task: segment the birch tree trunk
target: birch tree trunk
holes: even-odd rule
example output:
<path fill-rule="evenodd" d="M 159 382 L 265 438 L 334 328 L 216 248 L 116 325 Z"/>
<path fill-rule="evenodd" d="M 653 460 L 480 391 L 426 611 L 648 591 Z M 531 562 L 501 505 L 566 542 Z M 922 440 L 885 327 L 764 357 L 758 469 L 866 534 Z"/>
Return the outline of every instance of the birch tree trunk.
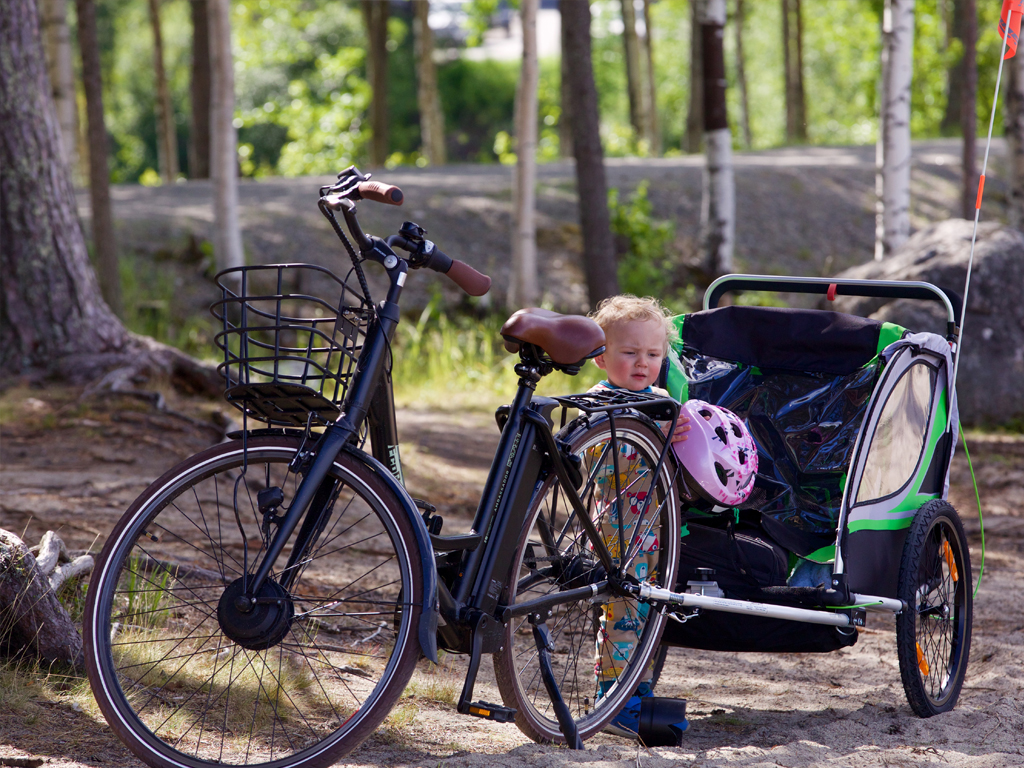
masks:
<path fill-rule="evenodd" d="M 65 160 L 74 177 L 78 172 L 78 114 L 70 33 L 67 18 L 67 0 L 41 0 L 40 7 L 42 31 L 51 90 L 60 128 L 61 146 Z"/>
<path fill-rule="evenodd" d="M 801 0 L 782 0 L 783 43 L 784 55 L 787 142 L 807 142 L 805 95 L 803 77 L 802 44 L 802 17 Z"/>
<path fill-rule="evenodd" d="M 645 27 L 645 34 L 642 40 L 642 46 L 646 63 L 646 72 L 648 119 L 647 125 L 649 132 L 648 140 L 651 154 L 659 157 L 663 151 L 657 105 L 657 92 L 653 48 L 653 29 L 650 11 L 651 0 L 643 0 L 643 7 Z"/>
<path fill-rule="evenodd" d="M 588 0 L 564 0 L 560 3 L 561 19 L 565 33 L 563 54 L 569 59 L 569 116 L 572 128 L 583 247 L 583 259 L 590 304 L 595 308 L 600 299 L 619 293 L 616 261 L 607 200 L 607 187 L 600 136 L 597 92 L 593 74 L 590 30 L 591 14 Z"/>
<path fill-rule="evenodd" d="M 723 40 L 726 17 L 726 0 L 699 0 L 703 60 L 704 128 L 705 132 L 706 164 L 704 174 L 701 219 L 701 240 L 707 271 L 714 276 L 732 272 L 735 228 L 735 205 L 734 182 L 731 149 L 732 138 L 727 119 L 726 102 L 726 83 Z"/>
<path fill-rule="evenodd" d="M 117 316 L 121 314 L 121 288 L 109 186 L 109 172 L 107 156 L 107 135 L 105 127 L 100 58 L 96 24 L 96 11 L 94 0 L 76 0 L 79 46 L 82 59 L 83 83 L 86 101 L 92 231 L 99 283 L 105 303 Z"/>
<path fill-rule="evenodd" d="M 446 151 L 444 129 L 444 117 L 439 94 L 436 69 L 433 57 L 434 49 L 434 37 L 428 23 L 430 0 L 413 0 L 414 20 L 414 45 L 417 64 L 417 97 L 420 116 L 421 140 L 423 151 L 431 165 L 437 166 L 446 164 Z"/>
<path fill-rule="evenodd" d="M 910 237 L 910 182 L 911 160 L 910 123 L 910 90 L 912 78 L 913 39 L 914 29 L 914 0 L 885 0 L 883 27 L 880 137 L 876 159 L 876 190 L 879 194 L 880 205 L 876 213 L 876 238 L 875 257 L 877 261 L 891 254 Z"/>
<path fill-rule="evenodd" d="M 193 36 L 190 91 L 191 95 L 191 123 L 189 153 L 189 176 L 193 179 L 206 179 L 210 177 L 211 75 L 208 1 L 204 0 L 190 0 Z"/>
<path fill-rule="evenodd" d="M 363 0 L 363 11 L 367 29 L 368 47 L 367 66 L 372 95 L 370 107 L 371 138 L 370 149 L 370 165 L 376 167 L 383 166 L 387 158 L 389 139 L 388 135 L 387 82 L 388 53 L 387 48 L 387 27 L 389 12 L 388 0 Z"/>
<path fill-rule="evenodd" d="M 644 89 L 642 85 L 642 79 L 640 60 L 640 46 L 636 26 L 636 16 L 633 0 L 621 0 L 621 11 L 624 28 L 623 38 L 630 118 L 631 124 L 638 139 L 648 138 L 649 134 L 647 120 Z"/>
<path fill-rule="evenodd" d="M 523 53 L 521 75 L 516 106 L 516 135 L 517 157 L 514 187 L 515 200 L 514 233 L 512 248 L 512 271 L 507 304 L 510 309 L 536 305 L 539 297 L 536 256 L 535 192 L 536 186 L 536 151 L 538 136 L 538 93 L 539 73 L 537 39 L 537 22 L 538 0 L 522 0 L 520 8 L 523 43 Z"/>
<path fill-rule="evenodd" d="M 238 180 L 237 135 L 233 122 L 235 107 L 233 55 L 231 45 L 230 0 L 208 0 L 211 62 L 211 172 L 214 189 L 214 250 L 217 269 L 221 270 L 245 265 L 238 214 Z"/>
<path fill-rule="evenodd" d="M 1019 229 L 1024 225 L 1024 54 L 1007 59 L 1005 64 L 1008 83 L 1004 114 L 1005 133 L 1008 147 L 1008 174 L 1010 185 L 1008 212 L 1008 218 L 1010 225 Z"/>
<path fill-rule="evenodd" d="M 745 72 L 745 59 L 743 49 L 743 25 L 745 13 L 744 0 L 736 0 L 736 6 L 734 22 L 735 28 L 736 61 L 737 73 L 737 83 L 740 91 L 741 121 L 745 147 L 749 150 L 752 146 L 752 138 L 750 124 L 748 93 Z"/>
<path fill-rule="evenodd" d="M 154 67 L 156 87 L 156 112 L 158 143 L 158 162 L 160 175 L 164 183 L 174 183 L 178 175 L 177 138 L 172 104 L 164 64 L 162 33 L 159 8 L 160 0 L 149 0 L 149 10 L 154 42 Z"/>
<path fill-rule="evenodd" d="M 703 113 L 704 101 L 703 88 L 704 84 L 703 67 L 702 38 L 699 9 L 703 0 L 690 0 L 691 11 L 690 62 L 690 86 L 689 103 L 684 141 L 684 151 L 693 154 L 700 152 L 704 126 L 704 117 Z"/>
<path fill-rule="evenodd" d="M 960 120 L 963 139 L 962 154 L 962 216 L 966 219 L 973 219 L 976 205 L 978 177 L 976 166 L 977 111 L 976 106 L 978 73 L 976 52 L 977 32 L 977 17 L 975 0 L 963 0 L 964 24 L 963 86 L 962 87 Z"/>

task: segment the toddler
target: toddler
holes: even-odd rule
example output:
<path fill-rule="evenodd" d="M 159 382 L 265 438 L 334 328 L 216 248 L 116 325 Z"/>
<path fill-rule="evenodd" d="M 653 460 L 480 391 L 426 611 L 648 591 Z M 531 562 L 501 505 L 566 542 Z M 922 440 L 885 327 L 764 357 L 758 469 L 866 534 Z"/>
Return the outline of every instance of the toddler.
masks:
<path fill-rule="evenodd" d="M 605 372 L 607 377 L 590 391 L 621 389 L 669 396 L 665 390 L 655 387 L 674 329 L 665 310 L 656 299 L 620 295 L 605 299 L 591 316 L 605 331 L 605 351 L 593 360 Z M 647 606 L 617 598 L 603 606 L 597 640 L 595 671 L 600 697 L 614 684 L 630 657 L 645 624 Z M 628 543 L 641 536 L 645 543 L 629 567 L 640 580 L 653 573 L 658 561 L 658 540 L 650 532 L 657 505 L 652 501 L 644 517 L 638 516 L 647 492 L 644 488 L 629 492 L 629 476 L 619 482 L 625 496 L 622 541 Z M 614 463 L 608 456 L 596 476 L 596 506 L 602 535 L 613 557 L 619 557 L 619 511 L 615 502 Z M 648 669 L 635 694 L 606 730 L 619 735 L 636 738 L 642 697 L 652 696 L 650 683 L 652 670 Z M 637 457 L 630 445 L 619 445 L 620 472 L 629 469 Z M 681 415 L 671 437 L 672 442 L 686 441 L 690 428 L 688 419 Z M 634 475 L 640 467 L 632 466 Z M 667 434 L 669 424 L 662 427 Z"/>

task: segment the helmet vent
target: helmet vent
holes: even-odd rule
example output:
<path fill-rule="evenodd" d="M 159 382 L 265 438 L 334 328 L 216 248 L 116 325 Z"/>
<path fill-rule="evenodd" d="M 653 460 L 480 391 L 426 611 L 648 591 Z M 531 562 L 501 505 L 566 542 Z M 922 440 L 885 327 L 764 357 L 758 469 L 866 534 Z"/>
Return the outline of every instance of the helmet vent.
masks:
<path fill-rule="evenodd" d="M 715 462 L 715 469 L 719 480 L 723 486 L 726 486 L 727 484 L 729 474 L 720 462 Z"/>
<path fill-rule="evenodd" d="M 716 434 L 723 444 L 728 445 L 729 442 L 728 434 L 723 426 L 719 426 L 714 429 Z"/>
<path fill-rule="evenodd" d="M 700 409 L 698 412 L 700 416 L 707 420 L 710 420 L 712 416 L 712 412 L 708 409 Z"/>
<path fill-rule="evenodd" d="M 734 436 L 739 440 L 742 436 L 742 432 L 738 424 L 734 423 L 730 425 Z"/>

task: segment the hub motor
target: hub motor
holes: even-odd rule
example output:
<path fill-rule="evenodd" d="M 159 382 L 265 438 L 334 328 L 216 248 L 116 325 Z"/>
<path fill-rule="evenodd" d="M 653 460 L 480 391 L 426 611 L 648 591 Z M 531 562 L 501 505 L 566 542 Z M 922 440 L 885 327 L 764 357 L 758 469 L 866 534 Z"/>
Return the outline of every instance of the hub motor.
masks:
<path fill-rule="evenodd" d="M 289 631 L 294 615 L 294 607 L 291 597 L 281 585 L 271 579 L 267 579 L 253 599 L 244 595 L 246 578 L 238 578 L 226 588 L 219 601 L 217 615 L 221 629 L 230 639 L 245 648 L 252 650 L 264 650 L 277 645 Z"/>

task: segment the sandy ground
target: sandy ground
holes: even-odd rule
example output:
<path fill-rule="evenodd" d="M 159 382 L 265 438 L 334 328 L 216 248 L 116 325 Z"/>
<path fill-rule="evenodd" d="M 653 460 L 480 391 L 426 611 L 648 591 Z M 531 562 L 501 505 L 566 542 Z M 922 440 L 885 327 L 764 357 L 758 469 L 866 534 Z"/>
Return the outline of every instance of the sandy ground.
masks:
<path fill-rule="evenodd" d="M 997 766 L 1024 765 L 1024 713 L 1018 701 L 1024 684 L 1024 617 L 1015 596 L 1024 571 L 1024 522 L 1019 513 L 1024 475 L 1024 438 L 988 435 L 971 439 L 986 517 L 985 576 L 976 600 L 972 654 L 965 687 L 955 711 L 925 721 L 916 717 L 907 705 L 899 678 L 893 619 L 871 617 L 855 647 L 826 655 L 731 654 L 672 649 L 657 694 L 688 699 L 691 726 L 682 748 L 640 748 L 625 739 L 600 734 L 581 752 L 532 744 L 514 727 L 458 716 L 451 702 L 461 684 L 464 659 L 449 656 L 438 676 L 449 693 L 425 697 L 422 685 L 401 704 L 401 717 L 349 757 L 345 765 L 491 768 L 586 765 L 592 768 L 684 765 L 705 766 Z M 4 422 L 0 458 L 0 526 L 14 530 L 32 543 L 47 529 L 59 530 L 72 548 L 95 549 L 123 509 L 163 468 L 217 439 L 210 417 L 217 404 L 171 403 L 172 413 L 159 412 L 140 402 L 117 399 L 79 400 L 76 391 L 11 389 L 0 398 Z M 410 486 L 445 510 L 450 533 L 467 525 L 498 434 L 490 414 L 403 411 L 399 416 Z M 0 707 L 0 766 L 137 766 L 84 696 L 27 688 L 24 697 Z M 963 452 L 955 462 L 953 500 L 968 522 L 976 578 L 982 543 Z M 482 699 L 500 700 L 486 659 L 477 692 Z"/>

